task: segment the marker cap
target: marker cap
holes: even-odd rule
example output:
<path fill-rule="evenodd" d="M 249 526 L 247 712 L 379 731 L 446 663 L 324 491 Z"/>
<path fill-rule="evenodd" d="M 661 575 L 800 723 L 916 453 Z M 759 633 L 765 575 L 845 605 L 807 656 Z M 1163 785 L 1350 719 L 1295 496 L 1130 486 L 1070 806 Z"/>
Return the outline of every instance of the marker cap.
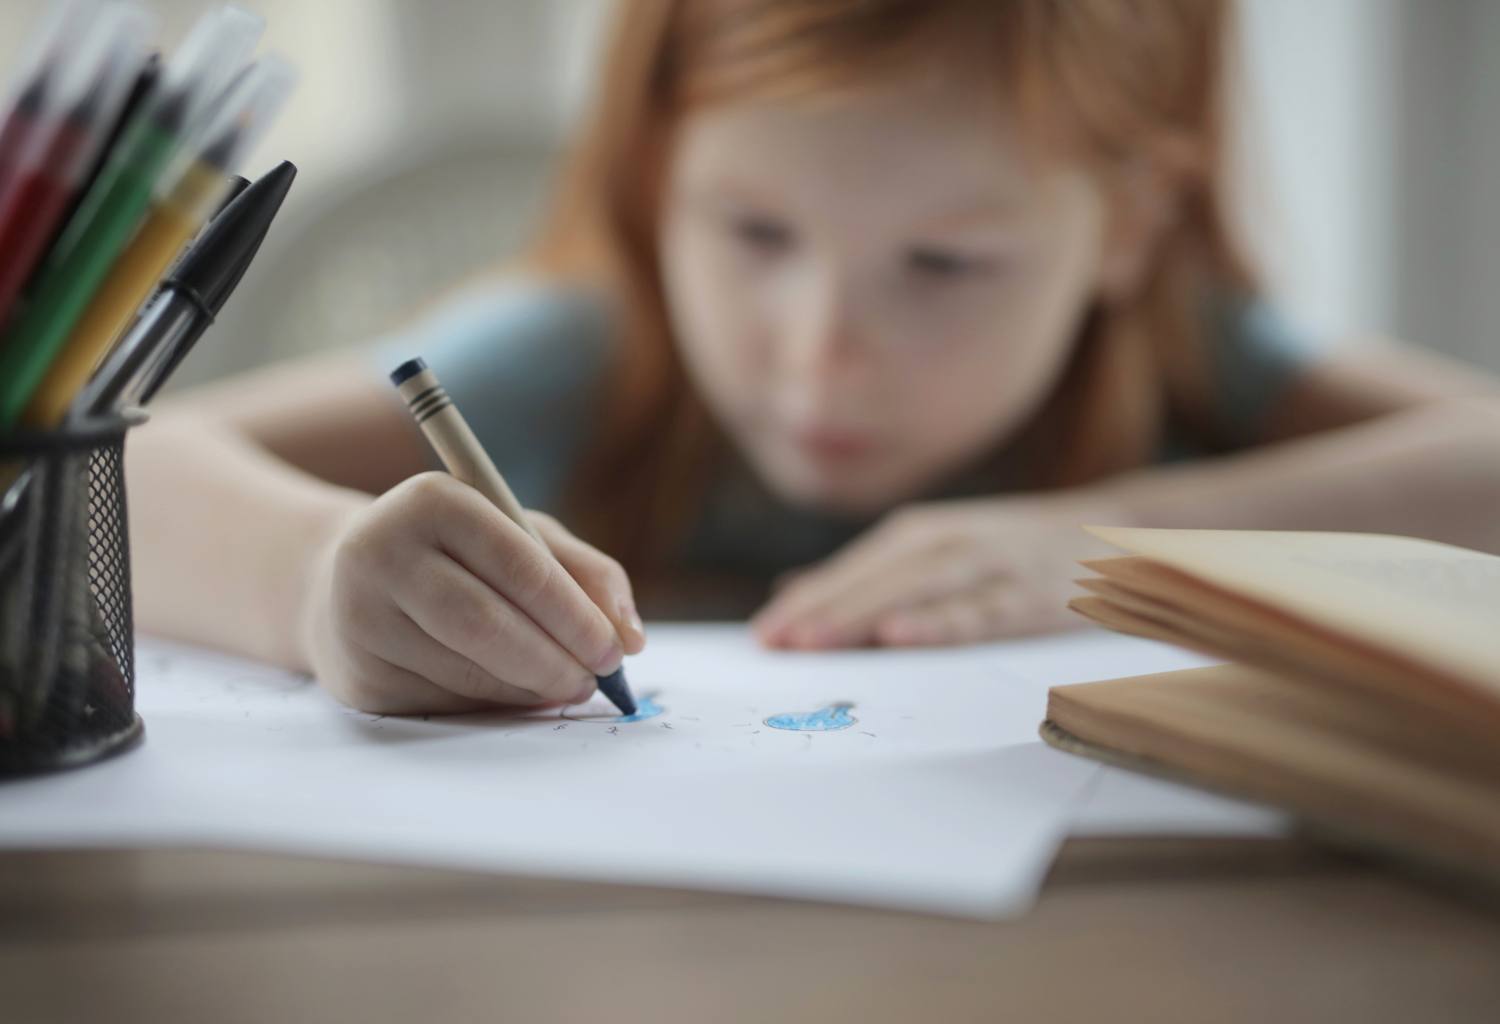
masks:
<path fill-rule="evenodd" d="M 182 183 L 190 168 L 201 161 L 227 174 L 238 170 L 245 157 L 261 139 L 296 84 L 297 74 L 286 62 L 274 55 L 267 55 L 244 69 L 215 101 L 199 126 L 193 130 L 158 183 L 156 193 L 158 200 L 169 195 Z"/>

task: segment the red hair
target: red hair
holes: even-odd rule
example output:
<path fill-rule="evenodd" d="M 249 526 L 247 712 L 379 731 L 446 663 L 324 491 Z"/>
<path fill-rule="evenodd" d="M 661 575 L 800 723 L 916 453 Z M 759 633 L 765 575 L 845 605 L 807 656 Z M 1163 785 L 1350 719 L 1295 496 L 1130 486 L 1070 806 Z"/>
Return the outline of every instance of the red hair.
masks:
<path fill-rule="evenodd" d="M 1222 195 L 1226 157 L 1225 56 L 1231 23 L 1230 0 L 624 0 L 619 5 L 595 107 L 573 153 L 534 259 L 541 270 L 603 284 L 617 303 L 623 330 L 608 408 L 572 489 L 567 514 L 576 528 L 640 575 L 671 562 L 724 441 L 686 375 L 673 340 L 661 276 L 657 236 L 667 169 L 677 125 L 696 106 L 748 98 L 811 96 L 856 89 L 892 74 L 977 73 L 1005 92 L 1027 137 L 1063 151 L 1094 169 L 1108 196 L 1143 159 L 1169 170 L 1177 202 L 1175 216 L 1156 243 L 1142 281 L 1128 296 L 1096 301 L 1059 384 L 1040 412 L 1005 447 L 1031 470 L 1025 484 L 1041 488 L 1078 484 L 1149 462 L 1169 417 L 1212 431 L 1198 313 L 1206 288 L 1249 289 L 1253 279 L 1230 234 Z"/>

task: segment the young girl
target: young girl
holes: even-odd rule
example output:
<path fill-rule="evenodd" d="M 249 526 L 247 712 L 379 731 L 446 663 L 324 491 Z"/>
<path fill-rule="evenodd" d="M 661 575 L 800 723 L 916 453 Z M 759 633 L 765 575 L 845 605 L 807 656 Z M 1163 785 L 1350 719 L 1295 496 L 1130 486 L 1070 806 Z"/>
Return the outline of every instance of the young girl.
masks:
<path fill-rule="evenodd" d="M 262 372 L 168 403 L 129 445 L 136 601 L 141 626 L 312 671 L 339 698 L 372 712 L 435 712 L 588 698 L 594 679 L 645 644 L 630 580 L 651 608 L 722 615 L 750 596 L 761 641 L 789 648 L 960 643 L 1059 628 L 1076 559 L 1098 553 L 1080 523 L 1400 532 L 1500 550 L 1500 432 L 1492 384 L 1434 360 L 1394 351 L 1315 363 L 1260 298 L 1223 215 L 1226 0 L 626 0 L 593 114 L 526 276 L 472 284 L 416 326 L 367 350 Z M 473 491 L 441 474 L 383 374 L 413 354 L 427 358 L 525 503 L 560 517 L 536 516 L 556 560 Z"/>

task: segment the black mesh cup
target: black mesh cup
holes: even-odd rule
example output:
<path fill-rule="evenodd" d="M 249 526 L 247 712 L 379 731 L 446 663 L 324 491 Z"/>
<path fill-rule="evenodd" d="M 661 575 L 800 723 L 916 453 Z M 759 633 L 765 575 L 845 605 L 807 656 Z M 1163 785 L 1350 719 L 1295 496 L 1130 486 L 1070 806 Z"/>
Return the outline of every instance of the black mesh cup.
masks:
<path fill-rule="evenodd" d="M 124 432 L 137 421 L 113 416 L 55 433 L 17 431 L 0 438 L 0 671 L 0 775 L 18 775 L 79 766 L 128 748 L 140 740 L 144 728 L 134 709 L 134 661 L 129 554 L 123 467 Z"/>

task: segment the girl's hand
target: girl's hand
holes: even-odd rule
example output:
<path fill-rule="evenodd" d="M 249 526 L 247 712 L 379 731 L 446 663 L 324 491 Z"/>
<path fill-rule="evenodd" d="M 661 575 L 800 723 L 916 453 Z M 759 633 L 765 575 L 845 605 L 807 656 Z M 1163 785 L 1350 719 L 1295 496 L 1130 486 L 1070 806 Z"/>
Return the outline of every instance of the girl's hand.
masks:
<path fill-rule="evenodd" d="M 618 669 L 624 654 L 640 652 L 646 642 L 628 580 L 619 564 L 571 535 L 551 517 L 533 513 L 535 525 L 553 551 L 550 555 L 476 491 L 442 473 L 426 473 L 406 480 L 353 517 L 321 558 L 302 619 L 309 659 L 323 685 L 343 702 L 369 712 L 393 714 L 461 712 L 503 705 L 583 702 L 595 692 L 595 677 Z"/>
<path fill-rule="evenodd" d="M 825 562 L 795 575 L 751 621 L 761 641 L 772 648 L 819 649 L 872 645 L 901 646 L 968 643 L 1050 631 L 1079 623 L 1065 605 L 1077 591 L 1071 581 L 1079 575 L 1078 559 L 1115 553 L 1079 528 L 1084 524 L 1118 524 L 1126 522 L 1121 509 L 1091 492 L 1071 492 L 1066 495 L 940 502 L 901 508 Z"/>

